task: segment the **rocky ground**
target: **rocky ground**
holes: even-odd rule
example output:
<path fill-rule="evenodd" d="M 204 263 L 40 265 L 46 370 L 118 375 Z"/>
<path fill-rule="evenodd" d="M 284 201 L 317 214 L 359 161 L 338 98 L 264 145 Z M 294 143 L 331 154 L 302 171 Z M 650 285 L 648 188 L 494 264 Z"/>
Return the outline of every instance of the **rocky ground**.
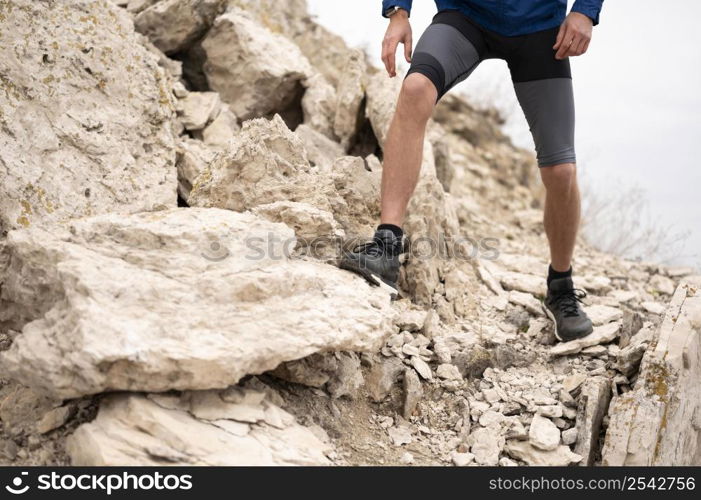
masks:
<path fill-rule="evenodd" d="M 576 285 L 587 292 L 586 309 L 595 324 L 594 334 L 582 340 L 558 344 L 539 304 L 545 291 L 547 245 L 542 227 L 542 197 L 534 156 L 511 145 L 495 112 L 477 110 L 459 96 L 445 97 L 429 127 L 420 182 L 406 223 L 410 249 L 402 269 L 400 300 L 335 266 L 341 247 L 368 237 L 377 221 L 382 147 L 399 86 L 307 15 L 305 1 L 187 0 L 44 1 L 0 0 L 0 240 L 0 464 L 140 465 L 145 464 L 595 465 L 700 463 L 698 440 L 701 397 L 693 383 L 701 366 L 699 280 L 692 271 L 624 260 L 598 252 L 582 241 L 575 258 Z M 636 431 L 644 417 L 647 435 Z"/>

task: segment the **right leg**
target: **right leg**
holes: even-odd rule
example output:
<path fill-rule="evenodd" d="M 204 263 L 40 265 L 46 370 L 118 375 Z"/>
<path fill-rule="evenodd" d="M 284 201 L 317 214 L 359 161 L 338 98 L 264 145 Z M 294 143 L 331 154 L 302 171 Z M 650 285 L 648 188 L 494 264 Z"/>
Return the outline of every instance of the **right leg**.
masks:
<path fill-rule="evenodd" d="M 423 146 L 426 127 L 438 97 L 438 93 L 432 82 L 421 73 L 409 74 L 403 83 L 394 116 L 389 129 L 384 148 L 384 159 L 381 188 L 381 223 L 394 225 L 401 227 L 409 201 L 418 181 L 423 155 Z"/>
<path fill-rule="evenodd" d="M 453 11 L 445 11 L 436 15 L 433 22 L 422 35 L 415 49 L 411 66 L 402 86 L 395 113 L 385 142 L 381 192 L 381 223 L 402 226 L 408 204 L 418 181 L 422 162 L 426 126 L 437 101 L 452 87 L 469 76 L 481 60 L 486 49 L 481 33 L 460 13 Z"/>
<path fill-rule="evenodd" d="M 438 99 L 453 86 L 467 77 L 479 63 L 484 52 L 484 43 L 478 30 L 463 16 L 455 11 L 446 11 L 436 15 L 432 24 L 423 34 L 417 45 L 408 74 L 403 83 L 394 116 L 385 141 L 381 191 L 381 224 L 371 241 L 357 247 L 351 252 L 344 253 L 339 264 L 341 268 L 356 272 L 375 284 L 385 283 L 396 289 L 400 266 L 399 256 L 403 250 L 403 240 L 401 228 L 408 204 L 418 181 L 421 168 L 426 125 Z"/>

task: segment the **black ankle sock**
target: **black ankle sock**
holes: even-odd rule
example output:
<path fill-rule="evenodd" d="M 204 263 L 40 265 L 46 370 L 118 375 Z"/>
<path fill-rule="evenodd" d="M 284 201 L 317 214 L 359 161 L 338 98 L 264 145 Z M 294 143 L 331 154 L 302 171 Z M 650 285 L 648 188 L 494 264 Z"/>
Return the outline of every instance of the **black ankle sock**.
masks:
<path fill-rule="evenodd" d="M 557 271 L 553 269 L 552 265 L 549 266 L 547 281 L 548 287 L 552 280 L 558 279 L 572 277 L 572 267 L 567 271 L 563 272 Z"/>
<path fill-rule="evenodd" d="M 378 232 L 380 230 L 389 230 L 393 233 L 395 237 L 401 239 L 403 236 L 403 232 L 402 228 L 392 224 L 380 224 L 377 228 Z"/>

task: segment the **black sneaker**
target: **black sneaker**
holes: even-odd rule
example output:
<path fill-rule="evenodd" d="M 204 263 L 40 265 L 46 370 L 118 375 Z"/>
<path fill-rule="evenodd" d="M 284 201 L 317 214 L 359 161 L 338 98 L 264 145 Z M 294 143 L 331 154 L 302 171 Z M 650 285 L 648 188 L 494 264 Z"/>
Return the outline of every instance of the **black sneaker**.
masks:
<path fill-rule="evenodd" d="M 585 337 L 593 332 L 593 324 L 579 305 L 586 296 L 586 291 L 574 288 L 571 277 L 552 280 L 548 288 L 548 292 L 543 305 L 545 313 L 555 324 L 554 334 L 561 341 L 565 342 Z"/>
<path fill-rule="evenodd" d="M 344 252 L 338 267 L 357 273 L 374 285 L 380 286 L 382 282 L 398 292 L 398 283 L 400 264 L 399 257 L 403 252 L 403 245 L 402 238 L 396 237 L 392 231 L 385 229 L 375 231 L 372 241 L 356 246 L 351 252 Z"/>

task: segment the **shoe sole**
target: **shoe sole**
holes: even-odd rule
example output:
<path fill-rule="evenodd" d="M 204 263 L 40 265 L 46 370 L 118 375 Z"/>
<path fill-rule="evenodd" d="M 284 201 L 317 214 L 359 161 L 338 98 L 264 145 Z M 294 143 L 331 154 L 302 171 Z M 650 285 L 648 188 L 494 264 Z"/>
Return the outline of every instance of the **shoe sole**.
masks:
<path fill-rule="evenodd" d="M 557 339 L 561 342 L 568 342 L 579 339 L 584 338 L 591 334 L 594 328 L 585 335 L 568 340 L 564 340 L 560 335 L 558 331 L 557 324 L 554 316 L 551 312 L 547 307 L 543 301 L 541 304 L 543 311 L 546 315 L 553 323 L 554 329 L 554 333 Z"/>
<path fill-rule="evenodd" d="M 378 275 L 377 275 L 362 267 L 354 265 L 354 263 L 346 261 L 341 261 L 338 266 L 342 269 L 353 272 L 359 275 L 372 285 L 382 288 L 389 288 L 388 292 L 389 292 L 392 300 L 397 300 L 401 295 L 397 284 L 385 279 Z"/>
<path fill-rule="evenodd" d="M 559 334 L 558 330 L 557 323 L 554 316 L 546 306 L 544 303 L 541 304 L 543 311 L 549 319 L 553 322 L 554 332 L 555 335 L 559 342 L 565 342 Z"/>

